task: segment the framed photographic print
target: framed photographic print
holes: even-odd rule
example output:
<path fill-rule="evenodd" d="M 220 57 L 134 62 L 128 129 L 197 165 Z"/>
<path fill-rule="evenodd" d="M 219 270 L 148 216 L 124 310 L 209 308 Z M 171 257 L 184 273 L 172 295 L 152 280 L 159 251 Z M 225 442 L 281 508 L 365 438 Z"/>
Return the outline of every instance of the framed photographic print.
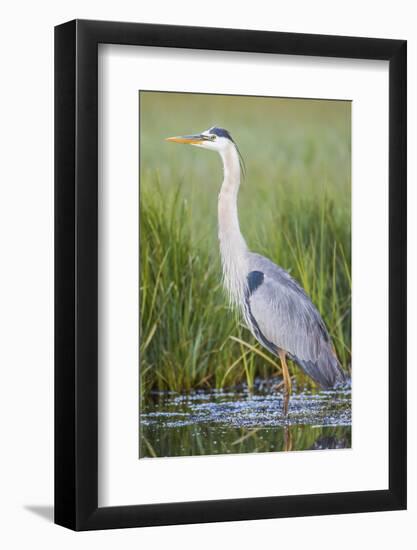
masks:
<path fill-rule="evenodd" d="M 76 20 L 55 28 L 55 255 L 56 259 L 55 402 L 55 522 L 75 530 L 83 530 L 405 509 L 406 505 L 406 41 L 394 40 Z"/>

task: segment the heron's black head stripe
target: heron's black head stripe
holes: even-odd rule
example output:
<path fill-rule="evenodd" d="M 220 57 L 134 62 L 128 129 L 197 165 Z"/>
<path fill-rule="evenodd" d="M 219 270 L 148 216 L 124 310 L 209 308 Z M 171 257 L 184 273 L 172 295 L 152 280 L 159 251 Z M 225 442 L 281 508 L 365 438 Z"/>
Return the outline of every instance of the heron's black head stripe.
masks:
<path fill-rule="evenodd" d="M 258 271 L 253 271 L 248 274 L 247 279 L 248 283 L 249 295 L 252 295 L 256 290 L 263 282 L 264 280 L 264 275 L 262 272 Z"/>
<path fill-rule="evenodd" d="M 239 156 L 239 160 L 243 176 L 245 177 L 246 170 L 244 161 L 240 151 L 236 143 L 229 132 L 226 129 L 217 127 L 212 127 L 208 132 L 209 134 L 214 135 L 225 138 L 231 141 L 235 146 L 237 150 Z"/>
<path fill-rule="evenodd" d="M 223 137 L 228 139 L 233 142 L 235 142 L 234 141 L 231 135 L 226 129 L 215 127 L 214 127 L 209 130 L 210 135 L 211 134 L 213 134 L 219 137 Z"/>

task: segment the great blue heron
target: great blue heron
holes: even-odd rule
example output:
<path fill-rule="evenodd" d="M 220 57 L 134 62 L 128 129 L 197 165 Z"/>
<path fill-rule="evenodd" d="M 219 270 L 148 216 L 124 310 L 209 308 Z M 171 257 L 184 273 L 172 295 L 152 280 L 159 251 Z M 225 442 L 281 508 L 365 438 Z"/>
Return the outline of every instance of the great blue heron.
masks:
<path fill-rule="evenodd" d="M 239 308 L 250 331 L 261 344 L 281 360 L 284 389 L 284 413 L 287 414 L 289 398 L 291 393 L 291 381 L 286 360 L 287 356 L 300 366 L 304 372 L 322 387 L 329 388 L 345 381 L 345 379 L 328 332 L 320 314 L 302 287 L 291 277 L 289 273 L 265 257 L 249 250 L 241 233 L 238 219 L 237 202 L 241 173 L 241 157 L 236 144 L 227 130 L 215 126 L 198 134 L 167 138 L 167 141 L 189 144 L 218 152 L 223 160 L 224 177 L 218 200 L 218 232 L 224 280 L 224 284 L 232 303 Z"/>

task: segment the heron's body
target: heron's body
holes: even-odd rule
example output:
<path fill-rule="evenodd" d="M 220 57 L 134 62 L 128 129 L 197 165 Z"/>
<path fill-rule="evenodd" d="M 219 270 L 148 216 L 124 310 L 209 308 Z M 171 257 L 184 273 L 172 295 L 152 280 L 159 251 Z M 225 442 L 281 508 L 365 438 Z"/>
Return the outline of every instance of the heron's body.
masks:
<path fill-rule="evenodd" d="M 240 230 L 237 207 L 237 202 L 241 173 L 238 150 L 229 133 L 223 129 L 213 128 L 196 136 L 186 136 L 169 140 L 190 143 L 219 151 L 223 162 L 224 176 L 218 200 L 218 231 L 224 283 L 227 292 L 232 303 L 239 308 L 249 329 L 258 341 L 273 354 L 280 357 L 287 397 L 292 389 L 286 361 L 287 356 L 297 363 L 307 375 L 323 387 L 328 388 L 344 381 L 344 376 L 338 361 L 326 327 L 318 311 L 304 290 L 285 270 L 266 258 L 249 250 Z"/>

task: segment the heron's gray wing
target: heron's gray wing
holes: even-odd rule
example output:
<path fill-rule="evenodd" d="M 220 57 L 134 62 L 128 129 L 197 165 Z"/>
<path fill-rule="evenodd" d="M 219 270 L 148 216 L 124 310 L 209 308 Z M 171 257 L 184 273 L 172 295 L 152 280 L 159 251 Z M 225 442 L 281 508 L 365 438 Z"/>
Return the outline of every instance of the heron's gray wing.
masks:
<path fill-rule="evenodd" d="M 308 375 L 324 387 L 331 387 L 345 379 L 341 370 L 328 333 L 321 316 L 309 297 L 298 283 L 284 270 L 262 256 L 253 254 L 250 263 L 250 272 L 248 276 L 248 291 L 247 300 L 248 312 L 254 334 L 265 346 L 270 348 L 269 344 L 285 351 L 299 364 Z"/>

